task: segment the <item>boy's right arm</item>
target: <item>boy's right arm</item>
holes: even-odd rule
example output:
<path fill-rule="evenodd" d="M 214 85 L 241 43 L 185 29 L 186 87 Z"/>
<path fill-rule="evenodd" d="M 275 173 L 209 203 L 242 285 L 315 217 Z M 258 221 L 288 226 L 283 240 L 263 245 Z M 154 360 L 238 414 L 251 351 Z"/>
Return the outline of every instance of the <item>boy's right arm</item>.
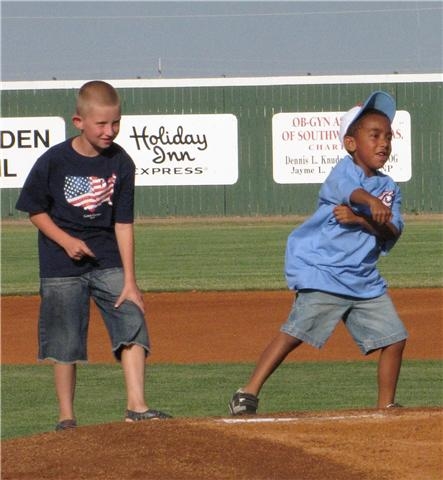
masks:
<path fill-rule="evenodd" d="M 358 188 L 353 191 L 350 197 L 351 202 L 357 204 L 362 204 L 368 206 L 371 212 L 371 217 L 374 222 L 381 225 L 385 225 L 391 221 L 393 216 L 391 210 L 388 206 L 384 205 L 382 201 L 376 197 L 370 194 L 362 188 Z"/>
<path fill-rule="evenodd" d="M 360 225 L 363 229 L 385 241 L 389 240 L 393 240 L 399 237 L 400 232 L 390 221 L 382 225 L 375 222 L 370 218 L 361 214 L 356 214 L 348 205 L 340 205 L 335 207 L 333 213 L 338 223 L 343 224 Z"/>
<path fill-rule="evenodd" d="M 371 217 L 360 214 L 356 214 L 349 206 L 343 205 L 336 206 L 334 210 L 334 215 L 337 221 L 342 224 L 358 224 L 363 228 L 371 233 L 384 240 L 392 240 L 398 238 L 400 234 L 399 230 L 392 222 L 393 216 L 391 208 L 385 205 L 381 200 L 365 191 L 364 189 L 358 188 L 353 191 L 350 196 L 350 202 L 357 204 L 362 204 L 368 206 L 371 212 Z"/>
<path fill-rule="evenodd" d="M 68 256 L 74 260 L 79 260 L 86 256 L 95 257 L 94 253 L 90 250 L 84 241 L 70 235 L 56 225 L 47 213 L 41 212 L 43 213 L 30 214 L 30 221 L 47 237 L 62 247 L 66 252 Z"/>

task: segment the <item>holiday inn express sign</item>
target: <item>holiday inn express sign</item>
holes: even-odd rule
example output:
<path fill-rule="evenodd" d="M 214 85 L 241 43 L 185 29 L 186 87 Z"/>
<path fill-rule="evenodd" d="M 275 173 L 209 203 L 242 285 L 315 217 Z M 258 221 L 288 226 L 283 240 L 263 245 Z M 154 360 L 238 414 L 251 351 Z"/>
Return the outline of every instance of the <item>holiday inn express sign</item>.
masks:
<path fill-rule="evenodd" d="M 179 185 L 234 185 L 238 179 L 238 135 L 237 118 L 231 114 L 190 114 L 188 115 L 134 115 L 122 117 L 121 128 L 117 141 L 133 159 L 136 165 L 136 185 L 154 186 Z"/>
<path fill-rule="evenodd" d="M 237 117 L 231 114 L 185 114 L 181 115 L 127 115 L 122 117 L 120 132 L 116 140 L 129 154 L 136 163 L 136 186 L 201 185 L 232 185 L 237 182 L 239 169 L 238 140 L 239 135 Z M 300 113 L 280 113 L 273 116 L 272 123 L 273 158 L 273 179 L 278 184 L 322 183 L 332 168 L 345 153 L 338 138 L 339 123 L 342 112 L 304 112 Z M 36 159 L 49 148 L 67 138 L 65 120 L 60 117 L 19 117 L 13 118 L 0 118 L 0 188 L 21 188 Z M 383 170 L 396 181 L 403 182 L 411 179 L 411 133 L 409 112 L 398 111 L 393 123 L 392 153 Z"/>

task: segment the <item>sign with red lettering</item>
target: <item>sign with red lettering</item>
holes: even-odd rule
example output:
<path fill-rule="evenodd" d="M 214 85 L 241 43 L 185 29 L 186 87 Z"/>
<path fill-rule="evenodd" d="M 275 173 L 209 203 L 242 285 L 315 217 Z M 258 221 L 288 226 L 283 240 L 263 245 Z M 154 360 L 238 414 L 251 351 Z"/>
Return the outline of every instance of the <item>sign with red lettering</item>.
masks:
<path fill-rule="evenodd" d="M 308 184 L 323 183 L 329 173 L 336 163 L 347 154 L 341 144 L 339 137 L 340 119 L 345 112 L 302 112 L 300 113 L 280 113 L 273 116 L 272 125 L 273 149 L 273 178 L 276 183 L 285 184 L 293 184 L 304 183 Z M 403 182 L 410 180 L 411 176 L 411 137 L 410 116 L 407 111 L 397 111 L 392 126 L 393 134 L 392 151 L 389 159 L 382 170 L 396 181 Z"/>

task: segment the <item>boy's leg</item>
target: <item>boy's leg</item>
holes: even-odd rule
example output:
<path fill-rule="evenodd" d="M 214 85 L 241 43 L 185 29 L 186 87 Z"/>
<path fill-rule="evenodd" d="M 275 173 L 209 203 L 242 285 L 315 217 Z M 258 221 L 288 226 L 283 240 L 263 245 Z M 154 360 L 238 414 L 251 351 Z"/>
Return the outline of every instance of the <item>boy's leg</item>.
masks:
<path fill-rule="evenodd" d="M 126 386 L 127 400 L 126 421 L 135 421 L 156 418 L 169 418 L 169 415 L 157 410 L 149 409 L 146 404 L 144 393 L 145 381 L 145 360 L 150 347 L 149 337 L 145 320 L 143 313 L 137 305 L 130 301 L 125 301 L 116 309 L 115 304 L 123 288 L 124 280 L 123 271 L 120 267 L 95 271 L 91 277 L 91 293 L 101 312 L 111 339 L 113 351 L 116 359 L 122 363 Z"/>
<path fill-rule="evenodd" d="M 137 344 L 133 344 L 128 346 L 123 347 L 121 353 L 121 361 L 125 377 L 127 397 L 127 407 L 125 421 L 131 422 L 143 420 L 171 418 L 171 415 L 158 410 L 149 409 L 145 401 L 144 393 L 145 379 L 145 351 L 143 347 Z"/>
<path fill-rule="evenodd" d="M 76 383 L 76 364 L 67 364 L 55 363 L 54 368 L 54 376 L 56 393 L 59 405 L 59 422 L 64 420 L 75 419 L 74 410 L 74 399 Z"/>
<path fill-rule="evenodd" d="M 407 340 L 402 340 L 402 341 L 395 343 L 381 349 L 378 367 L 378 399 L 377 408 L 385 408 L 389 405 L 393 404 L 395 400 L 395 396 L 402 360 L 403 351 Z"/>
<path fill-rule="evenodd" d="M 232 415 L 254 414 L 258 407 L 258 395 L 265 382 L 283 361 L 290 352 L 305 342 L 317 348 L 321 348 L 329 337 L 348 306 L 346 301 L 342 301 L 339 297 L 322 292 L 312 291 L 299 292 L 286 322 L 282 326 L 279 332 L 262 353 L 248 383 L 234 394 L 229 403 L 229 409 Z"/>
<path fill-rule="evenodd" d="M 279 332 L 278 334 L 265 349 L 261 355 L 255 368 L 247 384 L 242 390 L 246 393 L 251 393 L 257 397 L 264 383 L 282 362 L 290 352 L 299 346 L 302 342 L 302 341 L 283 332 Z"/>
<path fill-rule="evenodd" d="M 86 343 L 89 317 L 89 295 L 82 277 L 63 277 L 59 278 L 41 278 L 41 301 L 39 321 L 39 360 L 54 360 L 54 384 L 59 407 L 59 421 L 55 430 L 62 430 L 75 426 L 74 401 L 76 382 L 76 362 L 87 361 Z"/>
<path fill-rule="evenodd" d="M 270 342 L 261 355 L 251 376 L 248 383 L 242 388 L 236 391 L 228 404 L 231 415 L 255 414 L 257 410 L 259 400 L 257 396 L 265 382 L 283 361 L 288 354 L 303 342 L 299 339 L 281 331 L 280 331 L 276 337 Z"/>
<path fill-rule="evenodd" d="M 123 348 L 122 347 L 121 358 L 122 368 L 123 368 L 125 380 L 127 396 L 127 409 L 138 412 L 145 412 L 148 408 L 145 401 L 144 391 L 145 381 L 145 349 L 139 345 L 134 344 Z"/>
<path fill-rule="evenodd" d="M 396 389 L 401 367 L 403 352 L 408 334 L 402 322 L 397 313 L 394 304 L 387 293 L 378 297 L 369 299 L 355 300 L 348 314 L 345 318 L 346 326 L 362 352 L 366 354 L 380 350 L 378 369 L 378 395 L 377 408 L 384 408 L 394 403 Z"/>

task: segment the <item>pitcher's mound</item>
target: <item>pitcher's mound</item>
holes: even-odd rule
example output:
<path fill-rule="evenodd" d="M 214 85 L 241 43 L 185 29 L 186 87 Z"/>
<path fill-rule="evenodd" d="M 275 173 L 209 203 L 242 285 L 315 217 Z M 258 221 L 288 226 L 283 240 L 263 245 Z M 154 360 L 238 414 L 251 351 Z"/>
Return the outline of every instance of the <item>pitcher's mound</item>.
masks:
<path fill-rule="evenodd" d="M 363 410 L 274 415 L 270 416 L 161 420 L 136 423 L 119 423 L 81 427 L 71 431 L 49 433 L 2 442 L 2 479 L 27 480 L 59 479 L 72 480 L 126 480 L 130 479 L 151 480 L 298 480 L 317 480 L 321 479 L 342 480 L 418 480 L 441 480 L 443 409 L 400 409 L 385 412 L 374 410 Z"/>

